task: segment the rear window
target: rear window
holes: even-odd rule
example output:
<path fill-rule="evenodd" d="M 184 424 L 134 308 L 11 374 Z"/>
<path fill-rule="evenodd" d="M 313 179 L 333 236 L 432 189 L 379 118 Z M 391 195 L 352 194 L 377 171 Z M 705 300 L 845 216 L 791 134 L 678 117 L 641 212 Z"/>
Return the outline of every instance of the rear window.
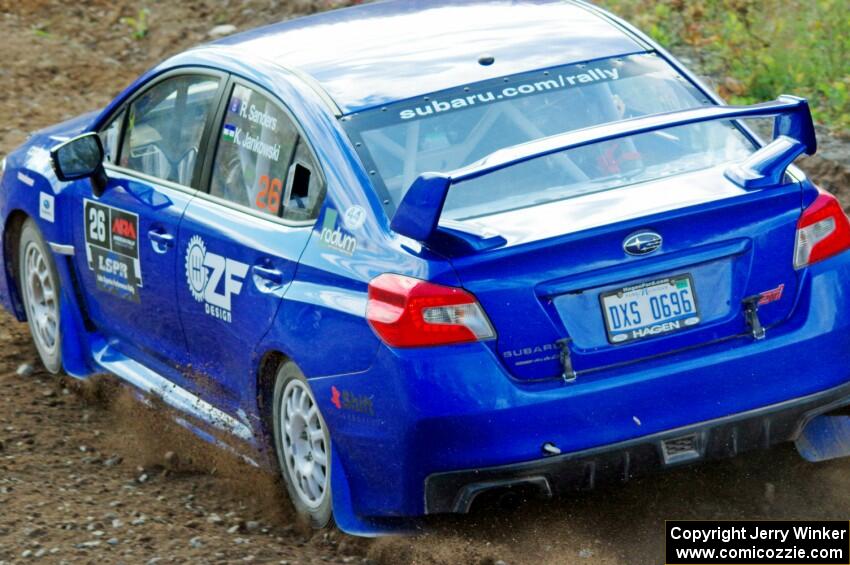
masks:
<path fill-rule="evenodd" d="M 426 172 L 448 172 L 475 162 L 500 149 L 573 130 L 626 119 L 696 107 L 713 103 L 655 54 L 640 54 L 556 68 L 481 82 L 341 118 L 388 209 L 392 212 L 417 176 Z M 443 214 L 444 219 L 462 220 L 546 203 L 718 165 L 726 161 L 742 159 L 754 150 L 753 143 L 730 122 L 708 122 L 629 137 L 539 158 L 459 185 L 450 191 Z"/>

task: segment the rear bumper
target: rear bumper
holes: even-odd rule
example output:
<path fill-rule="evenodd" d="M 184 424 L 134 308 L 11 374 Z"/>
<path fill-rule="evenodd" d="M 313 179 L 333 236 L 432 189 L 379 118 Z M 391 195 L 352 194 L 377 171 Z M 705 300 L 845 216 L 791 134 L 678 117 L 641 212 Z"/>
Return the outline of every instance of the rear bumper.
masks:
<path fill-rule="evenodd" d="M 804 426 L 816 416 L 850 404 L 850 383 L 824 392 L 751 411 L 614 444 L 531 462 L 432 474 L 425 480 L 425 507 L 428 514 L 468 512 L 476 496 L 491 489 L 529 488 L 545 496 L 595 488 L 598 484 L 621 482 L 658 470 L 706 460 L 729 458 L 746 451 L 769 448 L 777 444 L 796 440 Z"/>
<path fill-rule="evenodd" d="M 465 509 L 470 494 L 458 496 L 469 484 L 503 479 L 499 470 L 508 468 L 507 477 L 542 474 L 541 489 L 575 488 L 574 474 L 579 473 L 578 485 L 592 486 L 612 474 L 615 479 L 678 462 L 724 456 L 793 439 L 795 430 L 808 414 L 838 402 L 850 378 L 850 252 L 810 267 L 801 277 L 801 295 L 790 318 L 758 341 L 743 337 L 580 377 L 573 383 L 522 383 L 511 379 L 491 350 L 483 344 L 469 344 L 430 350 L 391 350 L 382 346 L 370 370 L 359 373 L 310 380 L 332 436 L 339 463 L 349 486 L 352 511 L 361 516 L 399 517 Z M 658 447 L 663 440 L 689 434 L 690 428 L 701 431 L 697 455 L 664 461 Z M 552 442 L 564 455 L 547 458 L 542 446 Z"/>

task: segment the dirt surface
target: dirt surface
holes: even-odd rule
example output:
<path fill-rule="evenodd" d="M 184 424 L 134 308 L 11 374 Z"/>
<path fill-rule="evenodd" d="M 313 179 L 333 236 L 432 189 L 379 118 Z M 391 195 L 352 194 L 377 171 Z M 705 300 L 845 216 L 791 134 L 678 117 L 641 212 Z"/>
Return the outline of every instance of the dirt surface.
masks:
<path fill-rule="evenodd" d="M 529 501 L 510 511 L 485 501 L 469 516 L 436 520 L 426 535 L 373 541 L 354 539 L 334 531 L 314 533 L 297 526 L 275 480 L 196 440 L 105 378 L 83 383 L 47 375 L 40 368 L 26 328 L 4 313 L 0 317 L 0 562 L 131 563 L 209 562 L 316 563 L 548 563 L 636 564 L 660 562 L 664 519 L 803 518 L 847 519 L 850 514 L 850 460 L 808 466 L 790 447 L 656 476 L 581 496 L 546 502 Z M 195 0 L 178 3 L 92 0 L 77 8 L 58 0 L 0 0 L 0 34 L 4 51 L 0 66 L 0 155 L 22 142 L 30 131 L 103 105 L 142 71 L 169 54 L 206 39 L 211 28 L 228 23 L 243 29 L 331 5 L 327 2 Z M 805 165 L 826 187 L 848 190 L 847 147 L 837 140 L 824 157 L 811 158 Z M 149 8 L 144 39 L 134 39 L 126 16 L 137 20 L 142 6 Z"/>

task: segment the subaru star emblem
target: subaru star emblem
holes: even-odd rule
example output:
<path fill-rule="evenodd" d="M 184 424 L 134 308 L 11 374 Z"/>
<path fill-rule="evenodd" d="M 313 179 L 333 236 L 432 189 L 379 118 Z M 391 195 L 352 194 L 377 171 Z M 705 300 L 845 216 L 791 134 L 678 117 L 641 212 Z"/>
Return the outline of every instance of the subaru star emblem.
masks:
<path fill-rule="evenodd" d="M 626 238 L 623 244 L 623 248 L 626 253 L 637 256 L 652 253 L 660 247 L 662 243 L 662 237 L 657 233 L 650 231 L 642 231 L 633 234 Z"/>

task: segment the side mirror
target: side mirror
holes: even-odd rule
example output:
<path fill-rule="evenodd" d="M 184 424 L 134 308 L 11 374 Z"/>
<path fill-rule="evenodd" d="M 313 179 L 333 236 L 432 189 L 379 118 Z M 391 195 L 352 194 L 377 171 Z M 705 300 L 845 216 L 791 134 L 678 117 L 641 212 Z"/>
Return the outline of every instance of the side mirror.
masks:
<path fill-rule="evenodd" d="M 91 178 L 94 196 L 100 196 L 106 188 L 107 178 L 103 167 L 104 151 L 100 137 L 95 133 L 87 133 L 62 143 L 50 151 L 51 162 L 55 173 L 59 180 L 67 182 L 87 178 Z"/>

